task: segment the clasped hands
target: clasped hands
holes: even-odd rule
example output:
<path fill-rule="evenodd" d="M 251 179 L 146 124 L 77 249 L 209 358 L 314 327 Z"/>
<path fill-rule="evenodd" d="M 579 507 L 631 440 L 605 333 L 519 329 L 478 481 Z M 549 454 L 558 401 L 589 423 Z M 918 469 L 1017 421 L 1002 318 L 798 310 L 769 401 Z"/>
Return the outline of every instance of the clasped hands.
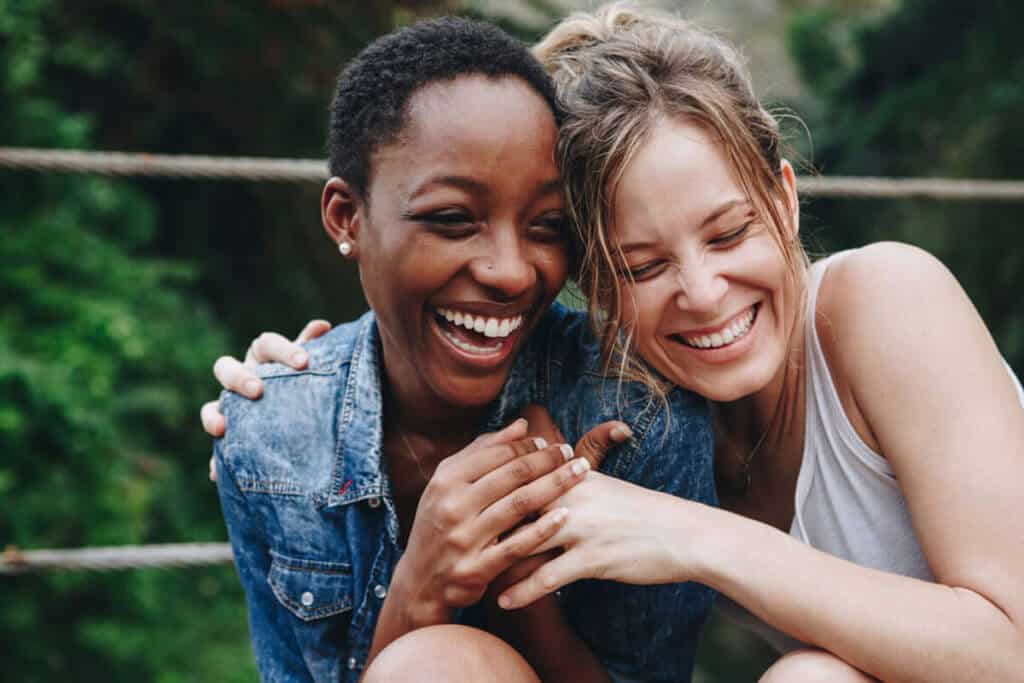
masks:
<path fill-rule="evenodd" d="M 442 462 L 421 496 L 405 554 L 398 564 L 389 594 L 405 597 L 412 608 L 408 617 L 418 625 L 447 622 L 456 609 L 476 603 L 489 591 L 491 597 L 501 591 L 500 606 L 507 608 L 520 608 L 574 580 L 585 577 L 627 579 L 606 560 L 599 561 L 593 552 L 558 555 L 562 548 L 581 546 L 582 533 L 600 526 L 601 511 L 635 507 L 626 498 L 656 494 L 594 471 L 610 448 L 631 438 L 629 426 L 617 421 L 602 423 L 586 434 L 573 450 L 567 445 L 545 409 L 532 405 L 521 418 L 499 432 L 483 435 Z M 264 333 L 251 344 L 244 363 L 226 356 L 217 360 L 213 372 L 224 387 L 252 399 L 259 399 L 263 387 L 251 368 L 261 362 L 279 362 L 301 370 L 309 360 L 299 344 L 322 334 L 331 327 L 324 321 L 312 321 L 294 342 L 274 333 Z M 226 425 L 215 400 L 202 407 L 203 428 L 214 437 L 223 435 Z M 606 533 L 597 539 L 599 546 L 608 542 Z M 587 510 L 590 521 L 579 514 Z M 216 476 L 211 460 L 211 479 Z"/>

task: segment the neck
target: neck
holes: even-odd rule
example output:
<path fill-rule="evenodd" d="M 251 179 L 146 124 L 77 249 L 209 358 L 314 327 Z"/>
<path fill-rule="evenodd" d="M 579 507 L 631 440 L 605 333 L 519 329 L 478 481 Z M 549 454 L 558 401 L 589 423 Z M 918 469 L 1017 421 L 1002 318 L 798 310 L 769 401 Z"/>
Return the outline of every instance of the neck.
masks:
<path fill-rule="evenodd" d="M 759 391 L 732 402 L 715 404 L 716 421 L 721 447 L 719 451 L 728 460 L 723 464 L 728 468 L 746 470 L 764 468 L 768 459 L 774 462 L 767 467 L 774 472 L 780 463 L 787 461 L 794 444 L 803 442 L 803 386 L 805 369 L 803 359 L 804 343 L 802 334 L 792 333 L 786 357 L 773 378 Z M 802 316 L 794 325 L 794 331 L 802 329 Z M 740 463 L 730 462 L 738 458 Z"/>
<path fill-rule="evenodd" d="M 487 406 L 463 406 L 440 400 L 436 395 L 423 381 L 415 369 L 388 353 L 385 343 L 382 354 L 383 375 L 382 380 L 384 427 L 386 432 L 396 432 L 420 442 L 428 441 L 436 446 L 429 451 L 450 451 L 440 456 L 438 460 L 459 449 L 474 438 L 487 411 Z"/>

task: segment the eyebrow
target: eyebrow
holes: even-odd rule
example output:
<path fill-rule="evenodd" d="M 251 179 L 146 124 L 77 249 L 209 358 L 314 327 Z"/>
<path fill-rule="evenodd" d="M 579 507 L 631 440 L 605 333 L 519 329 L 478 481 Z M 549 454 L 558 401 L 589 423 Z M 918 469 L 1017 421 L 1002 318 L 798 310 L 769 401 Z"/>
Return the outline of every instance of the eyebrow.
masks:
<path fill-rule="evenodd" d="M 749 206 L 749 201 L 745 199 L 734 199 L 726 202 L 710 213 L 702 222 L 700 227 L 703 228 L 713 223 L 734 209 L 740 206 Z"/>
<path fill-rule="evenodd" d="M 738 207 L 749 206 L 749 200 L 738 198 L 732 200 L 726 201 L 715 209 L 703 219 L 700 225 L 700 230 L 711 224 Z M 623 254 L 647 248 L 651 248 L 655 246 L 655 242 L 633 242 L 620 247 Z"/>
<path fill-rule="evenodd" d="M 456 175 L 442 175 L 429 178 L 418 186 L 410 195 L 408 199 L 414 199 L 420 195 L 428 191 L 435 186 L 446 186 L 459 188 L 471 193 L 476 192 L 481 192 L 485 190 L 485 185 L 472 177 Z"/>
<path fill-rule="evenodd" d="M 454 175 L 442 175 L 429 178 L 417 187 L 409 196 L 410 200 L 414 199 L 437 186 L 445 186 L 458 188 L 470 193 L 485 193 L 488 189 L 488 185 L 468 176 Z M 551 194 L 562 194 L 562 182 L 560 178 L 556 178 L 543 183 L 538 190 L 535 196 L 539 197 Z"/>

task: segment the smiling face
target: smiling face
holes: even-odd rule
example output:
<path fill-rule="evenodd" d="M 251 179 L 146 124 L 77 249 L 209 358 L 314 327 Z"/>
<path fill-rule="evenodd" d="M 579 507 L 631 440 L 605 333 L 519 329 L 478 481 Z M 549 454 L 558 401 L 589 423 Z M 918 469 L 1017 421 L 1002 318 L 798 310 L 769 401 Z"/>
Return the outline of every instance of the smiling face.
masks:
<path fill-rule="evenodd" d="M 530 86 L 516 77 L 490 78 L 474 75 L 424 86 L 409 99 L 407 123 L 396 141 L 373 154 L 366 201 L 355 200 L 353 212 L 335 236 L 353 238 L 365 294 L 378 319 L 387 374 L 397 395 L 422 407 L 425 412 L 486 405 L 497 396 L 527 335 L 565 282 L 567 265 L 561 185 L 552 153 L 557 131 L 551 108 Z M 329 220 L 331 202 L 325 198 L 325 223 Z"/>
<path fill-rule="evenodd" d="M 734 176 L 722 152 L 702 126 L 664 118 L 655 125 L 626 168 L 616 192 L 612 236 L 622 250 L 635 284 L 623 275 L 622 306 L 624 325 L 633 331 L 636 348 L 646 361 L 667 379 L 715 401 L 732 401 L 761 390 L 779 375 L 785 361 L 795 314 L 796 286 L 777 242 Z M 791 187 L 792 173 L 787 164 L 784 175 Z M 794 207 L 792 197 L 779 200 Z"/>

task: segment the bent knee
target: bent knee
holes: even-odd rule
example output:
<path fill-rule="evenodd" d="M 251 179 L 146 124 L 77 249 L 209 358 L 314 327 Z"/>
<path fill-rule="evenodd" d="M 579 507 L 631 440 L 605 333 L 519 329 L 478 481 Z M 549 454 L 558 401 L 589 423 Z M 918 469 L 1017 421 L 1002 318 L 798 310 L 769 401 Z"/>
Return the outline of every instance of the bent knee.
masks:
<path fill-rule="evenodd" d="M 523 658 L 510 646 L 500 639 L 482 630 L 463 626 L 448 624 L 419 629 L 406 634 L 383 649 L 367 669 L 362 679 L 362 683 L 403 683 L 407 682 L 428 683 L 447 681 L 478 681 L 482 683 L 539 683 L 539 679 Z"/>
<path fill-rule="evenodd" d="M 869 683 L 875 680 L 832 654 L 822 650 L 806 649 L 788 653 L 781 658 L 759 679 L 759 683 Z"/>

